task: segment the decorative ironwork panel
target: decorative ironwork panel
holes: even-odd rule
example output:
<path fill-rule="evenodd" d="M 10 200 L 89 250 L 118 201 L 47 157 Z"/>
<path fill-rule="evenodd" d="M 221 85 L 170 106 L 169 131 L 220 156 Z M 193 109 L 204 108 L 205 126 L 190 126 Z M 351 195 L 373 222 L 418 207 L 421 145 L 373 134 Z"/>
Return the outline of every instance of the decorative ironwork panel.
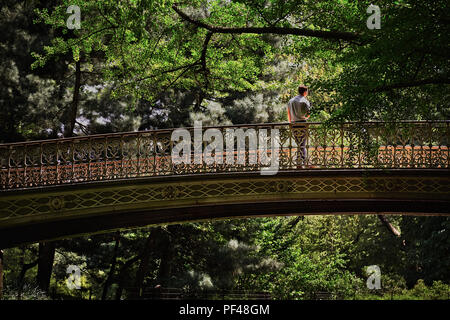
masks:
<path fill-rule="evenodd" d="M 209 203 L 236 203 L 245 201 L 296 199 L 357 199 L 378 198 L 423 200 L 438 199 L 447 199 L 450 195 L 450 180 L 445 177 L 416 177 L 388 176 L 357 176 L 351 177 L 341 176 L 335 177 L 319 176 L 297 177 L 272 177 L 251 179 L 247 177 L 191 181 L 187 178 L 177 182 L 150 182 L 145 184 L 129 185 L 99 185 L 95 188 L 84 189 L 80 188 L 70 191 L 61 189 L 57 192 L 39 193 L 24 195 L 11 194 L 0 199 L 0 220 L 44 214 L 67 214 L 89 212 L 96 214 L 109 211 L 142 209 L 149 210 L 160 207 L 168 208 L 183 205 L 194 206 Z"/>

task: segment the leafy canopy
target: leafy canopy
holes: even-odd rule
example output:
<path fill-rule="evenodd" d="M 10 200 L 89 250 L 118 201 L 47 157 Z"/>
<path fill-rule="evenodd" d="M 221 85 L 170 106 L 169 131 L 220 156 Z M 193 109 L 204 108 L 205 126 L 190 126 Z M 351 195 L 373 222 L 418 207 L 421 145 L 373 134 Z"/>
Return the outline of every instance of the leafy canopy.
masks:
<path fill-rule="evenodd" d="M 198 106 L 205 98 L 224 97 L 231 91 L 254 91 L 277 87 L 268 78 L 270 67 L 283 59 L 307 64 L 312 67 L 324 66 L 325 76 L 296 68 L 297 77 L 310 85 L 322 103 L 328 97 L 327 105 L 323 104 L 317 108 L 334 112 L 334 118 L 363 120 L 374 119 L 448 118 L 449 110 L 447 105 L 449 80 L 448 57 L 444 52 L 448 51 L 448 1 L 439 0 L 431 3 L 416 0 L 390 1 L 376 1 L 381 10 L 381 30 L 369 30 L 365 24 L 369 16 L 366 10 L 372 1 L 284 1 L 278 0 L 230 1 L 220 0 L 206 1 L 140 0 L 108 1 L 82 0 L 74 1 L 65 0 L 51 11 L 41 10 L 37 12 L 40 20 L 61 31 L 61 35 L 53 39 L 51 46 L 47 46 L 44 53 L 34 53 L 36 60 L 33 67 L 42 66 L 56 56 L 71 52 L 75 61 L 82 59 L 87 62 L 94 56 L 104 59 L 101 70 L 105 82 L 119 83 L 113 92 L 114 97 L 130 96 L 156 102 L 163 93 L 173 88 L 196 91 Z M 69 31 L 65 25 L 68 5 L 80 6 L 82 16 L 81 29 Z"/>

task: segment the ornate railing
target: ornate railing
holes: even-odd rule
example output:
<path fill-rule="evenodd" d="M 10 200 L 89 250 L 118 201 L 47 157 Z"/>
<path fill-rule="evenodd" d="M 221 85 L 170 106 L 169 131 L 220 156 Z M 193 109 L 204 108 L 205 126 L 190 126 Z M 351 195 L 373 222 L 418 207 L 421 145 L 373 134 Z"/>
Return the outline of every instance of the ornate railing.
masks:
<path fill-rule="evenodd" d="M 450 121 L 404 121 L 395 123 L 376 122 L 356 123 L 345 123 L 328 127 L 320 123 L 308 123 L 307 127 L 293 130 L 288 124 L 284 123 L 207 127 L 199 129 L 185 128 L 190 134 L 189 149 L 192 153 L 187 163 L 174 163 L 172 153 L 178 142 L 172 139 L 173 129 L 95 135 L 58 139 L 5 144 L 0 144 L 0 189 L 28 188 L 90 181 L 109 180 L 138 177 L 243 171 L 256 171 L 269 165 L 262 161 L 264 155 L 277 155 L 277 170 L 359 169 L 364 168 L 431 168 L 448 169 L 450 165 L 449 147 L 450 139 Z M 207 130 L 222 136 L 224 151 L 219 153 L 216 148 L 212 153 L 213 161 L 206 159 L 204 152 L 211 142 L 205 141 L 195 142 L 196 135 L 202 137 Z M 304 136 L 306 153 L 302 158 L 294 135 Z M 245 142 L 239 146 L 236 136 L 240 129 L 246 135 Z M 260 149 L 261 142 L 267 142 L 268 149 Z M 227 150 L 226 142 L 235 147 Z"/>

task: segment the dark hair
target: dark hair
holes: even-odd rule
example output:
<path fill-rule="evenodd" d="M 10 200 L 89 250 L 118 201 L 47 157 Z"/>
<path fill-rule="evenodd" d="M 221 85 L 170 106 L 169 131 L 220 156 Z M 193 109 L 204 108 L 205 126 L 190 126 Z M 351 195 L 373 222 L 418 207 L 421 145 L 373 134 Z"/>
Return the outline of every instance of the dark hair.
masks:
<path fill-rule="evenodd" d="M 300 95 L 303 95 L 303 93 L 308 91 L 308 88 L 306 86 L 302 85 L 301 84 L 298 88 L 298 91 Z"/>

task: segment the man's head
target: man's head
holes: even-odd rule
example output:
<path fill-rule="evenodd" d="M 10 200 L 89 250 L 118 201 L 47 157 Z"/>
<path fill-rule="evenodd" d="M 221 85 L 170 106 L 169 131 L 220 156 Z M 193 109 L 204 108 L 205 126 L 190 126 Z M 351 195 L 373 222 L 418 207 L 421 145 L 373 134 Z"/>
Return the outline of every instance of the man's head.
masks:
<path fill-rule="evenodd" d="M 299 95 L 305 96 L 305 98 L 308 94 L 308 88 L 306 86 L 302 85 L 301 84 L 298 88 Z"/>

